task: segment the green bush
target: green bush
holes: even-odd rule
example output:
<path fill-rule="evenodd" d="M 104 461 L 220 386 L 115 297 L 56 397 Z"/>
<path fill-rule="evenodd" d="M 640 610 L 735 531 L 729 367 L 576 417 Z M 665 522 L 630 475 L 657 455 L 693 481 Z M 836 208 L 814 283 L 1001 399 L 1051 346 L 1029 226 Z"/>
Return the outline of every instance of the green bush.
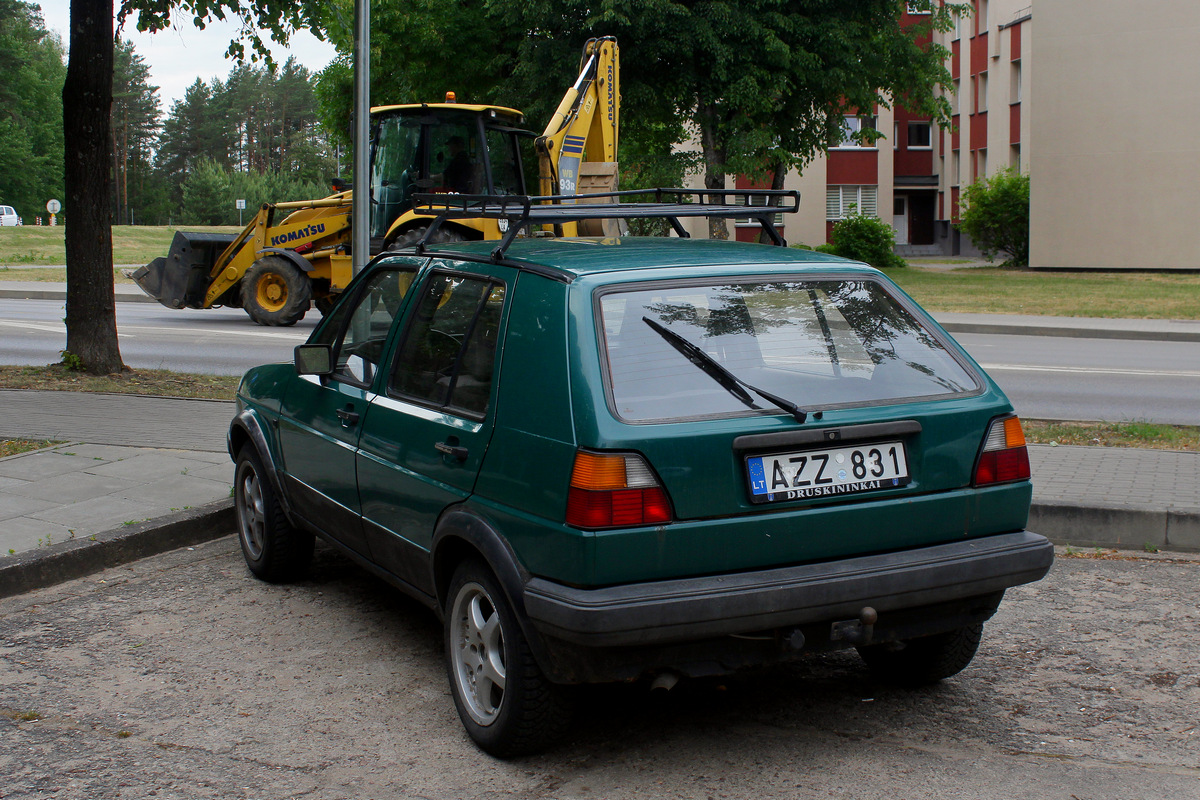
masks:
<path fill-rule="evenodd" d="M 968 236 L 986 257 L 991 259 L 1001 252 L 1009 257 L 1001 265 L 1008 267 L 1026 267 L 1029 262 L 1029 212 L 1030 177 L 1010 168 L 968 186 L 963 192 L 959 202 L 959 220 L 956 227 Z"/>
<path fill-rule="evenodd" d="M 831 234 L 829 249 L 816 248 L 822 252 L 830 252 L 841 257 L 864 262 L 876 268 L 904 267 L 907 263 L 894 253 L 894 231 L 892 227 L 878 218 L 862 214 L 855 209 L 848 215 L 834 224 Z"/>

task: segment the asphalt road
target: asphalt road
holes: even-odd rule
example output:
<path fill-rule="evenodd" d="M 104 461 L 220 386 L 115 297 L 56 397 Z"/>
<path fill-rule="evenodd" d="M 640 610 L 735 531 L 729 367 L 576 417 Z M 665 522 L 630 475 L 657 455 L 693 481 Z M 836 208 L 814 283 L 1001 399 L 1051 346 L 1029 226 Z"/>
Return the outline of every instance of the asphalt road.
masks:
<path fill-rule="evenodd" d="M 1192 343 L 1050 337 L 960 334 L 957 338 L 1003 387 L 1021 415 L 1034 418 L 1090 420 L 1141 420 L 1200 426 L 1200 347 Z M 136 368 L 162 368 L 180 371 L 238 375 L 254 364 L 291 359 L 294 346 L 305 340 L 320 317 L 314 310 L 294 328 L 266 328 L 255 325 L 238 309 L 172 310 L 154 304 L 117 303 L 120 348 L 127 364 Z M 62 302 L 33 300 L 0 300 L 0 363 L 37 365 L 57 361 L 65 340 Z"/>
<path fill-rule="evenodd" d="M 1045 581 L 1011 591 L 987 630 L 980 653 L 964 673 L 933 688 L 908 692 L 874 683 L 852 651 L 731 678 L 684 682 L 667 695 L 652 695 L 641 684 L 586 691 L 574 730 L 553 753 L 507 763 L 480 754 L 460 730 L 442 664 L 440 626 L 430 613 L 323 548 L 310 578 L 292 586 L 267 585 L 249 577 L 232 536 L 0 602 L 0 796 L 7 798 L 480 798 L 662 798 L 748 800 L 767 798 L 956 800 L 1192 800 L 1200 795 L 1200 608 L 1195 591 L 1200 561 L 1060 559 Z"/>

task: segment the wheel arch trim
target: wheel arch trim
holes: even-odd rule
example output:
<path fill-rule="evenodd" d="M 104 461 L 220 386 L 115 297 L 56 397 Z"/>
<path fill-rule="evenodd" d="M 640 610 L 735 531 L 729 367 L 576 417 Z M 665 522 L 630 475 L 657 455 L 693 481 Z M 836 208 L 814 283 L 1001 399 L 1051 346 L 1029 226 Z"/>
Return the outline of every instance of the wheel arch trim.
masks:
<path fill-rule="evenodd" d="M 265 469 L 273 490 L 289 520 L 293 519 L 291 507 L 287 494 L 283 490 L 282 478 L 277 467 L 266 431 L 270 426 L 264 426 L 259 416 L 253 409 L 247 408 L 238 413 L 231 422 L 227 437 L 227 449 L 231 458 L 236 463 L 238 452 L 246 441 L 254 446 Z"/>
<path fill-rule="evenodd" d="M 303 257 L 294 251 L 285 248 L 273 247 L 266 247 L 256 252 L 257 259 L 261 259 L 264 255 L 277 255 L 284 258 L 306 275 L 312 268 L 312 264 Z"/>
<path fill-rule="evenodd" d="M 491 523 L 479 515 L 460 505 L 443 513 L 436 526 L 430 552 L 431 583 L 434 588 L 439 616 L 444 616 L 449 586 L 456 566 L 473 551 L 493 573 L 506 597 L 535 659 L 545 672 L 551 661 L 539 633 L 527 616 L 525 608 L 525 586 L 532 577 L 521 564 L 508 542 Z"/>

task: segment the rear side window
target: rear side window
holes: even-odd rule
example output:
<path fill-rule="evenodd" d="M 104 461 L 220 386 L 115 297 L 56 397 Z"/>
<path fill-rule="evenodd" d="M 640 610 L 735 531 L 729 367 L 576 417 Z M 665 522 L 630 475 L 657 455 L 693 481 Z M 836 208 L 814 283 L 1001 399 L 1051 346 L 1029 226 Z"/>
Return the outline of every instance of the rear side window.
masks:
<path fill-rule="evenodd" d="M 487 409 L 505 294 L 505 284 L 493 279 L 435 272 L 426 282 L 398 356 L 390 387 L 394 395 L 475 417 L 482 417 Z"/>
<path fill-rule="evenodd" d="M 689 343 L 738 379 L 809 409 L 878 404 L 904 399 L 949 397 L 982 390 L 978 378 L 943 345 L 942 341 L 874 281 L 829 279 L 704 285 L 678 285 L 607 292 L 598 299 L 613 409 L 622 420 L 652 421 L 752 413 L 780 413 L 770 402 L 760 401 L 752 409 L 716 377 L 713 367 L 700 364 L 704 356 L 687 353 Z"/>

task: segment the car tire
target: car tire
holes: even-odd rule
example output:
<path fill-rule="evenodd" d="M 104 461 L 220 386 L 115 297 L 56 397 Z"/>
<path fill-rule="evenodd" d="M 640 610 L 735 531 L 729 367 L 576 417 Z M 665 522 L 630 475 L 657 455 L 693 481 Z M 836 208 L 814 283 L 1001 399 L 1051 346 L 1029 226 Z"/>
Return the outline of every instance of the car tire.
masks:
<path fill-rule="evenodd" d="M 889 644 L 872 645 L 858 648 L 858 652 L 876 678 L 884 682 L 907 687 L 930 685 L 961 672 L 972 660 L 982 639 L 983 623 L 977 623 L 939 634 L 911 639 L 900 643 L 899 647 Z"/>
<path fill-rule="evenodd" d="M 407 230 L 385 246 L 385 252 L 393 252 L 412 247 L 423 238 L 428 226 L 421 226 Z M 427 244 L 432 244 L 456 242 L 465 240 L 465 236 L 458 230 L 452 228 L 440 227 Z"/>
<path fill-rule="evenodd" d="M 240 451 L 236 462 L 234 490 L 235 510 L 240 544 L 247 566 L 256 577 L 269 582 L 287 582 L 301 577 L 311 562 L 314 549 L 314 535 L 293 527 L 283 510 L 257 451 L 252 445 L 246 444 Z"/>
<path fill-rule="evenodd" d="M 241 300 L 243 308 L 251 319 L 258 324 L 268 326 L 290 326 L 302 319 L 310 307 L 312 296 L 312 286 L 308 276 L 288 260 L 280 256 L 267 256 L 254 262 L 241 279 Z"/>
<path fill-rule="evenodd" d="M 502 759 L 542 751 L 559 739 L 570 721 L 571 706 L 568 688 L 551 683 L 535 662 L 521 627 L 491 571 L 479 561 L 469 560 L 458 567 L 451 581 L 447 595 L 444 626 L 446 663 L 451 690 L 460 718 L 469 736 L 483 751 Z"/>

